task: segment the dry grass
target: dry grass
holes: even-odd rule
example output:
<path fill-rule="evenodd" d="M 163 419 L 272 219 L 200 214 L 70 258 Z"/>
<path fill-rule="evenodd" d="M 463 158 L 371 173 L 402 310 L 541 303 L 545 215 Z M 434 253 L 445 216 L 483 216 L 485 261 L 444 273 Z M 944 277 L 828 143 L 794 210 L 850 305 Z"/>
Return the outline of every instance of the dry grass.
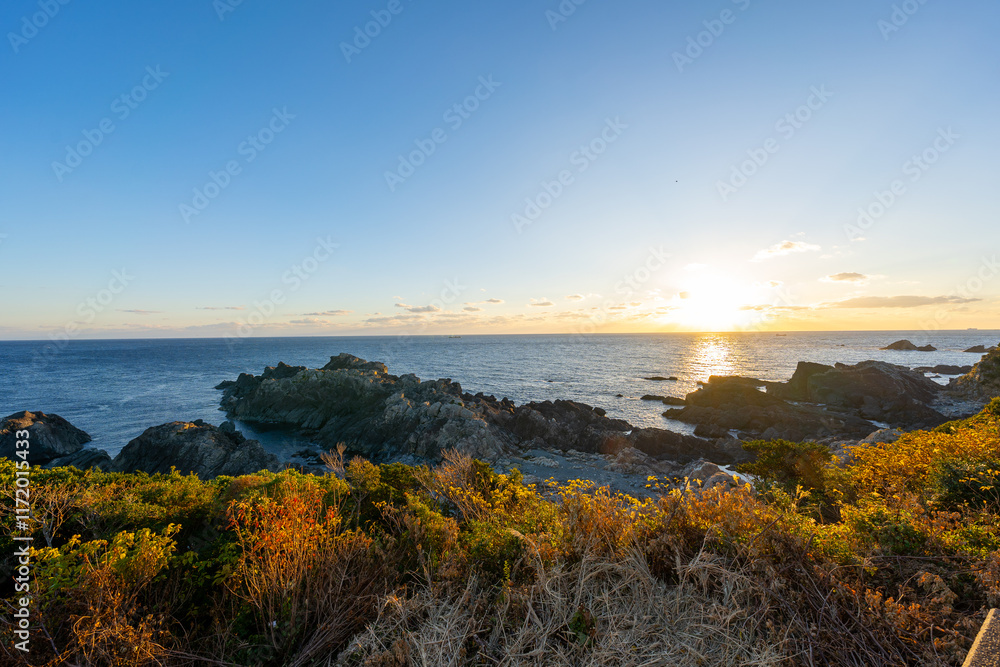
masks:
<path fill-rule="evenodd" d="M 762 666 L 787 664 L 787 658 L 774 644 L 771 632 L 749 602 L 756 598 L 753 581 L 727 570 L 705 554 L 677 567 L 682 576 L 678 585 L 669 585 L 653 576 L 638 549 L 616 559 L 588 555 L 573 565 L 537 569 L 535 582 L 520 586 L 507 585 L 498 593 L 482 586 L 473 578 L 458 594 L 448 594 L 449 586 L 428 585 L 411 596 L 390 595 L 382 598 L 378 617 L 338 657 L 329 659 L 329 665 L 551 665 L 555 666 L 614 665 L 733 665 Z"/>

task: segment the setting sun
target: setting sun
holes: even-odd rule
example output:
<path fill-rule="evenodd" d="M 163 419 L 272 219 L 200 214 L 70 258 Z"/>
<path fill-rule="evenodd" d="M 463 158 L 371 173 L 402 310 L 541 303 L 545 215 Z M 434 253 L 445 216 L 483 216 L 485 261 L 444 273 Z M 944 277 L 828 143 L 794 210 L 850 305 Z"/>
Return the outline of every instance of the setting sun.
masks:
<path fill-rule="evenodd" d="M 685 289 L 675 296 L 672 303 L 674 310 L 663 319 L 664 323 L 673 323 L 690 330 L 701 331 L 725 331 L 742 328 L 752 325 L 759 316 L 752 311 L 745 308 L 753 302 L 753 288 L 729 276 L 713 273 L 709 267 L 702 271 L 687 284 Z"/>

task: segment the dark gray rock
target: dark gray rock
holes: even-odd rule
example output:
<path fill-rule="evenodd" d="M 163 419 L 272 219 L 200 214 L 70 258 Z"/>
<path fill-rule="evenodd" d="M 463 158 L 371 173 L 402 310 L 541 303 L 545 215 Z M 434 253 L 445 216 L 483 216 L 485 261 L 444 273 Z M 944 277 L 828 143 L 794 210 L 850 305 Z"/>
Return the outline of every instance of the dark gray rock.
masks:
<path fill-rule="evenodd" d="M 928 406 L 942 389 L 941 385 L 908 368 L 878 361 L 867 361 L 851 366 L 838 363 L 834 370 L 812 375 L 807 382 L 809 401 L 852 412 L 866 419 L 888 422 L 893 425 L 910 428 L 936 426 L 946 420 L 943 416 Z"/>
<path fill-rule="evenodd" d="M 882 350 L 901 351 L 917 351 L 918 347 L 908 340 L 903 339 L 895 342 L 885 347 L 881 348 Z"/>
<path fill-rule="evenodd" d="M 68 456 L 56 459 L 42 466 L 48 469 L 60 467 L 74 467 L 80 470 L 87 470 L 93 468 L 106 471 L 110 469 L 112 461 L 111 456 L 106 451 L 92 448 L 86 448 Z"/>
<path fill-rule="evenodd" d="M 120 472 L 169 473 L 173 466 L 183 474 L 193 473 L 204 479 L 210 479 L 221 475 L 236 476 L 254 473 L 263 470 L 277 471 L 280 467 L 277 457 L 267 451 L 255 440 L 247 440 L 240 433 L 226 431 L 199 420 L 193 422 L 174 422 L 150 428 L 128 443 L 111 463 L 110 470 Z"/>
<path fill-rule="evenodd" d="M 642 396 L 640 400 L 649 401 L 657 401 L 661 402 L 665 401 L 667 397 L 659 395 L 652 395 L 649 394 Z"/>
<path fill-rule="evenodd" d="M 669 406 L 682 406 L 686 405 L 686 399 L 671 396 L 667 396 L 662 399 L 662 403 Z"/>
<path fill-rule="evenodd" d="M 798 401 L 810 401 L 808 382 L 813 375 L 835 370 L 833 366 L 805 361 L 800 361 L 791 379 L 785 384 L 777 384 L 769 388 L 769 393 L 785 400 Z"/>
<path fill-rule="evenodd" d="M 654 376 L 650 377 L 642 378 L 648 381 L 660 382 L 671 381 L 679 381 L 677 377 L 672 376 L 668 377 L 658 376 Z"/>
<path fill-rule="evenodd" d="M 948 375 L 959 375 L 971 372 L 973 366 L 960 366 L 941 364 L 931 367 L 924 366 L 915 368 L 912 370 L 923 373 L 930 373 Z"/>
<path fill-rule="evenodd" d="M 5 417 L 0 423 L 0 456 L 15 460 L 21 460 L 16 454 L 18 450 L 16 442 L 24 439 L 17 436 L 18 431 L 27 431 L 28 451 L 27 461 L 32 464 L 43 464 L 58 458 L 70 455 L 82 449 L 84 444 L 91 441 L 91 437 L 85 432 L 75 427 L 59 415 L 37 412 L 21 411 Z"/>
<path fill-rule="evenodd" d="M 987 348 L 982 345 L 977 345 L 964 350 L 964 352 L 969 353 L 987 353 Z"/>

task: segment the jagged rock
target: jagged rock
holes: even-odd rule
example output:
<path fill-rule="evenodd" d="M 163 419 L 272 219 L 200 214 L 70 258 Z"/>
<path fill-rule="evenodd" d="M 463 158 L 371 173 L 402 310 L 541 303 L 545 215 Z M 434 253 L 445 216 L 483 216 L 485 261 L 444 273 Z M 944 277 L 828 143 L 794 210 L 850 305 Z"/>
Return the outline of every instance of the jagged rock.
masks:
<path fill-rule="evenodd" d="M 37 412 L 21 411 L 5 417 L 0 423 L 0 456 L 15 460 L 22 460 L 16 454 L 18 450 L 16 442 L 24 439 L 17 436 L 17 431 L 27 431 L 28 450 L 27 461 L 32 464 L 43 464 L 58 458 L 73 454 L 82 449 L 84 444 L 91 441 L 91 437 L 85 432 L 75 427 L 59 415 Z"/>
<path fill-rule="evenodd" d="M 864 418 L 910 427 L 935 426 L 945 421 L 945 417 L 928 406 L 942 389 L 941 385 L 905 367 L 878 361 L 866 361 L 852 366 L 838 364 L 833 370 L 813 375 L 808 379 L 808 400 L 844 410 L 850 410 Z"/>
<path fill-rule="evenodd" d="M 960 366 L 941 364 L 931 367 L 917 367 L 912 370 L 919 372 L 948 375 L 959 375 L 971 372 L 973 366 Z"/>
<path fill-rule="evenodd" d="M 667 381 L 678 381 L 678 377 L 669 376 L 671 377 L 655 376 L 650 377 L 642 378 L 648 381 L 662 382 Z"/>
<path fill-rule="evenodd" d="M 808 380 L 814 375 L 835 370 L 833 366 L 805 361 L 800 361 L 791 379 L 786 384 L 776 384 L 768 388 L 769 394 L 791 401 L 809 401 Z"/>
<path fill-rule="evenodd" d="M 682 406 L 686 405 L 686 399 L 671 396 L 663 397 L 662 403 L 669 406 Z"/>
<path fill-rule="evenodd" d="M 48 469 L 60 467 L 74 467 L 80 470 L 84 470 L 95 468 L 102 470 L 110 470 L 112 459 L 106 451 L 97 449 L 86 448 L 68 456 L 56 459 L 42 466 Z"/>
<path fill-rule="evenodd" d="M 927 345 L 917 347 L 917 351 L 928 352 L 938 351 L 937 350 L 937 348 L 932 345 Z"/>
<path fill-rule="evenodd" d="M 982 345 L 977 345 L 964 350 L 964 352 L 969 353 L 987 353 L 987 348 Z"/>
<path fill-rule="evenodd" d="M 744 450 L 740 441 L 734 438 L 726 438 L 714 440 L 707 440 L 660 429 L 648 428 L 634 430 L 629 437 L 630 445 L 646 454 L 662 460 L 668 460 L 683 464 L 703 458 L 725 465 L 750 461 L 755 458 L 753 454 Z"/>
<path fill-rule="evenodd" d="M 169 473 L 173 466 L 182 474 L 194 473 L 205 480 L 222 475 L 235 476 L 249 474 L 263 470 L 277 471 L 280 467 L 277 457 L 264 449 L 257 440 L 248 440 L 238 432 L 225 431 L 200 420 L 193 422 L 174 422 L 146 429 L 140 436 L 129 442 L 112 462 L 110 467 L 112 471 L 125 472 Z"/>
<path fill-rule="evenodd" d="M 343 441 L 349 452 L 380 461 L 414 457 L 418 461 L 436 461 L 445 449 L 456 449 L 483 460 L 494 461 L 519 449 L 532 448 L 611 455 L 633 446 L 649 455 L 683 461 L 719 456 L 722 464 L 746 457 L 741 447 L 722 447 L 706 440 L 659 429 L 634 429 L 627 421 L 609 418 L 603 409 L 565 400 L 534 402 L 519 406 L 506 399 L 463 393 L 460 385 L 449 380 L 423 381 L 412 375 L 395 376 L 386 372 L 385 366 L 341 354 L 323 369 L 309 369 L 280 364 L 257 377 L 244 374 L 224 389 L 221 404 L 230 418 L 269 423 L 295 429 L 326 449 Z"/>
<path fill-rule="evenodd" d="M 758 381 L 739 382 L 731 378 L 714 378 L 699 390 L 688 395 L 684 409 L 665 411 L 664 416 L 689 423 L 714 427 L 727 430 L 735 429 L 752 436 L 797 441 L 843 435 L 861 437 L 871 432 L 873 427 L 868 421 L 850 415 L 833 413 L 816 406 L 793 405 L 774 395 L 760 391 L 756 387 Z"/>
<path fill-rule="evenodd" d="M 665 396 L 647 394 L 647 395 L 642 396 L 640 400 L 649 401 L 657 401 L 662 402 L 666 400 Z"/>
<path fill-rule="evenodd" d="M 1000 350 L 994 349 L 983 357 L 973 368 L 970 372 L 958 378 L 954 379 L 948 384 L 949 392 L 953 395 L 984 402 L 994 397 L 1000 396 Z"/>

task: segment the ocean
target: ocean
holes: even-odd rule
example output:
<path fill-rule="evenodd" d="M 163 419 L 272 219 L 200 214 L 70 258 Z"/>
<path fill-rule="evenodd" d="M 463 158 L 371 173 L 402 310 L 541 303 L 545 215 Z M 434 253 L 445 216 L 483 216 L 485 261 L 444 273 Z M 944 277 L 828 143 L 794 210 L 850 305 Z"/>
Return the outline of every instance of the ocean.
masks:
<path fill-rule="evenodd" d="M 647 393 L 682 397 L 711 375 L 737 374 L 772 381 L 788 380 L 799 361 L 856 363 L 870 358 L 908 366 L 973 365 L 982 355 L 962 351 L 975 345 L 993 346 L 1000 342 L 1000 331 L 967 331 L 941 332 L 852 332 L 583 335 L 521 335 L 253 338 L 231 344 L 221 339 L 71 340 L 58 347 L 50 342 L 0 341 L 0 366 L 6 375 L 0 389 L 0 417 L 25 409 L 58 414 L 94 437 L 92 445 L 114 454 L 149 427 L 172 421 L 201 419 L 217 425 L 226 419 L 218 407 L 220 392 L 213 388 L 221 381 L 234 379 L 242 372 L 257 374 L 279 362 L 318 368 L 341 351 L 386 363 L 393 375 L 413 373 L 424 379 L 448 378 L 460 382 L 464 390 L 509 398 L 517 402 L 569 399 L 604 408 L 609 416 L 626 419 L 635 426 L 667 428 L 687 432 L 688 426 L 662 418 L 665 405 L 639 399 Z M 283 457 L 305 442 L 285 434 L 238 423 L 240 429 Z M 883 351 L 878 349 L 900 339 L 937 346 L 938 352 Z M 678 381 L 656 382 L 643 379 L 652 376 L 678 377 Z"/>

